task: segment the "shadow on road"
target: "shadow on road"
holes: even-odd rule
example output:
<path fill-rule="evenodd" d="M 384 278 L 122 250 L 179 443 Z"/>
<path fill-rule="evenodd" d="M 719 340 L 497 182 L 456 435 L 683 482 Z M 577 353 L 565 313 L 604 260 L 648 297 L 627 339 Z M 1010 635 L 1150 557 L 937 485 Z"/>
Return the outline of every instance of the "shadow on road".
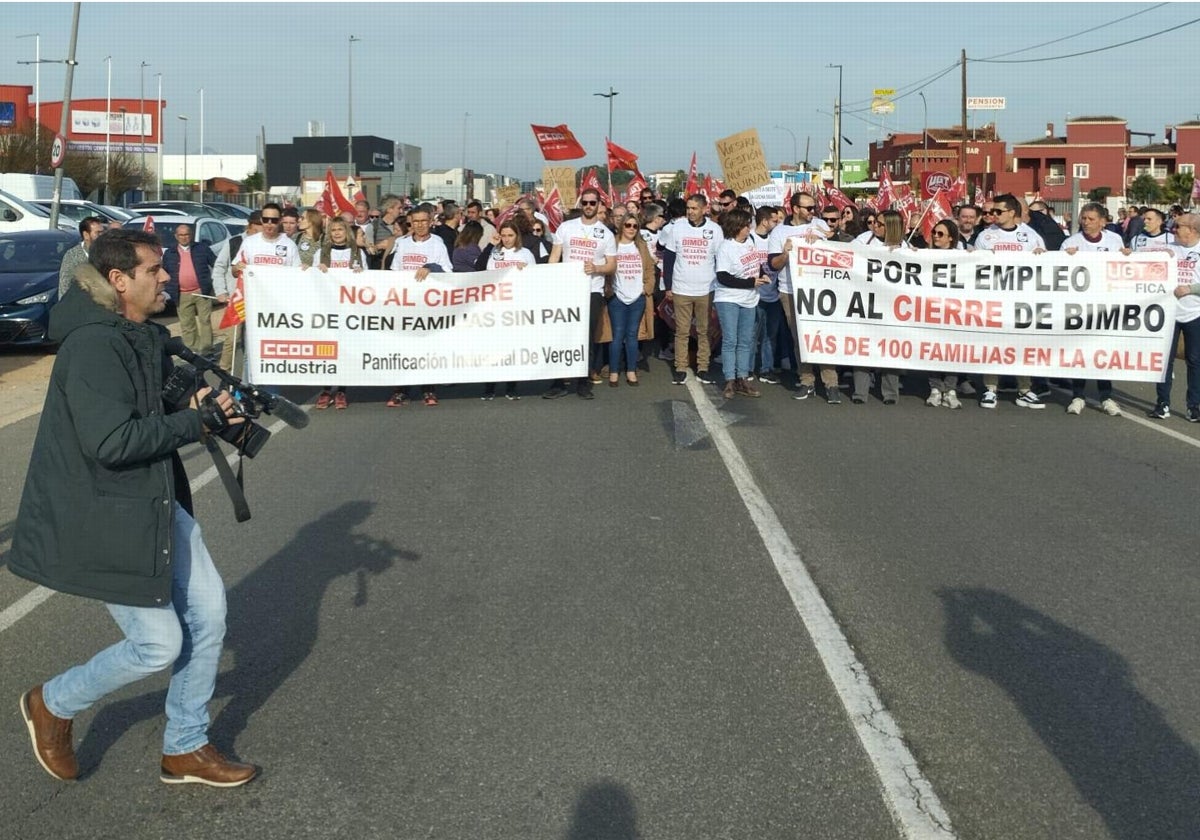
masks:
<path fill-rule="evenodd" d="M 1107 647 L 1001 593 L 984 589 L 955 589 L 938 592 L 946 611 L 946 646 L 959 665 L 991 679 L 1008 694 L 1039 737 L 1067 771 L 1082 796 L 1104 820 L 1114 838 L 1128 840 L 1195 840 L 1200 834 L 1200 755 L 1170 727 L 1160 710 L 1137 690 L 1127 662 Z"/>
<path fill-rule="evenodd" d="M 228 591 L 228 629 L 224 647 L 234 653 L 235 667 L 218 676 L 215 697 L 230 699 L 209 729 L 212 742 L 228 752 L 253 715 L 306 659 L 316 645 L 319 629 L 319 611 L 327 588 L 334 579 L 354 573 L 357 586 L 350 605 L 358 607 L 368 603 L 368 576 L 382 574 L 398 560 L 417 561 L 420 555 L 398 549 L 388 542 L 352 532 L 369 516 L 374 504 L 361 501 L 346 503 L 303 527 L 289 543 Z M 166 689 L 119 702 L 102 704 L 77 753 L 85 775 L 98 764 L 109 748 L 135 723 L 163 715 Z"/>
<path fill-rule="evenodd" d="M 632 797 L 624 786 L 614 782 L 605 781 L 589 785 L 577 799 L 571 822 L 565 840 L 636 840 L 640 837 L 636 823 L 636 811 Z"/>

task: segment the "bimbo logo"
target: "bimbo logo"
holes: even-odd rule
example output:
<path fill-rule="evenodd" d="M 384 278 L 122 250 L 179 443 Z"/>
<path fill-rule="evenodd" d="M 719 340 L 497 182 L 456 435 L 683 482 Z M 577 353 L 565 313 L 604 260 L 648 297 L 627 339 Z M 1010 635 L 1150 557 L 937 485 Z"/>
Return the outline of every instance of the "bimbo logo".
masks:
<path fill-rule="evenodd" d="M 809 248 L 801 246 L 796 249 L 798 264 L 822 267 L 830 267 L 848 269 L 852 269 L 854 258 L 853 253 L 846 251 L 839 251 L 824 249 Z"/>
<path fill-rule="evenodd" d="M 260 345 L 260 357 L 264 359 L 304 359 L 313 360 L 338 358 L 338 341 L 282 340 L 261 340 Z"/>

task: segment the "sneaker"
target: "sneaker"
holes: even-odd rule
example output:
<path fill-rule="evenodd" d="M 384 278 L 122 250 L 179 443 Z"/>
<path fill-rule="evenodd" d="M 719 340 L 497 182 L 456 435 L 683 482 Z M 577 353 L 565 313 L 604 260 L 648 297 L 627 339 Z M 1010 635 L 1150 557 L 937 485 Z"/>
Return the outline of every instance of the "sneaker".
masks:
<path fill-rule="evenodd" d="M 793 399 L 798 400 L 804 400 L 808 398 L 813 394 L 813 389 L 811 385 L 800 384 L 793 395 Z"/>
<path fill-rule="evenodd" d="M 1066 412 L 1073 415 L 1081 415 L 1086 404 L 1084 398 L 1074 397 L 1067 407 Z"/>
<path fill-rule="evenodd" d="M 495 391 L 485 391 L 480 398 L 483 401 L 493 401 L 495 398 Z"/>
<path fill-rule="evenodd" d="M 1160 402 L 1156 404 L 1154 409 L 1147 413 L 1147 416 L 1153 419 L 1168 419 L 1171 415 L 1169 404 Z"/>
<path fill-rule="evenodd" d="M 556 384 L 543 393 L 543 399 L 556 399 L 566 396 L 568 393 L 567 389 L 558 384 Z"/>
<path fill-rule="evenodd" d="M 387 401 L 386 404 L 387 407 L 402 407 L 408 405 L 408 396 L 402 391 L 395 391 Z"/>
<path fill-rule="evenodd" d="M 668 348 L 664 348 L 657 353 L 657 358 L 666 361 L 674 361 L 675 355 L 672 349 Z"/>
<path fill-rule="evenodd" d="M 855 404 L 865 404 L 867 401 L 867 397 L 862 395 L 856 394 L 852 396 L 852 402 Z"/>
<path fill-rule="evenodd" d="M 506 390 L 505 395 L 505 399 L 509 401 L 519 401 L 521 398 L 519 394 L 515 388 Z"/>
<path fill-rule="evenodd" d="M 952 409 L 961 409 L 962 405 L 955 391 L 951 390 L 945 393 L 942 398 L 942 406 Z"/>
<path fill-rule="evenodd" d="M 435 393 L 431 392 L 425 392 L 423 395 L 423 401 L 425 406 L 430 407 L 434 407 L 438 405 L 438 400 Z"/>
<path fill-rule="evenodd" d="M 78 777 L 78 765 L 72 742 L 72 720 L 59 718 L 49 711 L 43 702 L 42 689 L 40 685 L 21 695 L 19 706 L 33 746 L 36 759 L 47 773 L 59 780 L 72 780 Z"/>
<path fill-rule="evenodd" d="M 677 370 L 673 372 L 672 379 L 672 383 L 676 385 L 682 385 L 686 383 L 687 377 L 687 372 L 685 371 Z"/>
<path fill-rule="evenodd" d="M 942 404 L 942 393 L 937 389 L 932 389 L 926 401 L 926 405 L 932 407 L 940 407 Z"/>
<path fill-rule="evenodd" d="M 756 398 L 761 397 L 761 391 L 756 387 L 747 379 L 739 379 L 735 381 L 735 389 L 737 394 L 747 397 Z"/>
<path fill-rule="evenodd" d="M 579 385 L 576 391 L 576 395 L 581 399 L 588 400 L 594 399 L 594 393 L 590 383 Z"/>
<path fill-rule="evenodd" d="M 842 401 L 840 394 L 840 390 L 836 387 L 830 387 L 826 386 L 826 400 L 828 405 L 840 405 Z"/>
<path fill-rule="evenodd" d="M 699 369 L 696 374 L 697 380 L 703 384 L 710 385 L 716 383 L 707 369 Z"/>
<path fill-rule="evenodd" d="M 1118 416 L 1122 413 L 1119 405 L 1112 399 L 1109 398 L 1101 402 L 1100 409 L 1110 416 Z"/>
<path fill-rule="evenodd" d="M 1029 390 L 1019 395 L 1015 400 L 1015 404 L 1019 407 L 1033 409 L 1044 409 L 1045 405 L 1033 391 Z"/>
<path fill-rule="evenodd" d="M 973 396 L 978 392 L 970 380 L 963 380 L 959 385 L 959 389 L 964 396 Z"/>
<path fill-rule="evenodd" d="M 598 384 L 603 383 L 604 379 L 600 372 L 592 371 L 589 375 L 588 379 L 591 384 Z"/>
<path fill-rule="evenodd" d="M 1200 406 L 1190 406 L 1187 410 L 1186 418 L 1188 422 L 1195 423 L 1200 423 Z"/>
<path fill-rule="evenodd" d="M 779 384 L 780 380 L 780 372 L 776 371 L 769 371 L 759 374 L 758 380 L 765 384 Z"/>
<path fill-rule="evenodd" d="M 345 410 L 348 406 L 348 401 L 343 391 L 338 391 L 334 396 L 334 405 L 336 410 Z"/>
<path fill-rule="evenodd" d="M 997 399 L 996 392 L 992 390 L 986 390 L 980 399 L 980 407 L 986 409 L 995 409 L 997 406 Z"/>
<path fill-rule="evenodd" d="M 332 400 L 332 394 L 327 390 L 323 390 L 318 396 L 315 406 L 316 410 L 324 410 L 328 408 Z"/>
<path fill-rule="evenodd" d="M 196 751 L 181 755 L 162 755 L 160 780 L 167 784 L 197 783 L 215 787 L 228 788 L 244 785 L 257 775 L 257 768 L 252 765 L 235 762 L 223 756 L 210 744 L 207 744 Z"/>
<path fill-rule="evenodd" d="M 725 383 L 723 390 L 722 395 L 725 400 L 731 400 L 735 398 L 737 391 L 734 380 L 728 379 Z"/>

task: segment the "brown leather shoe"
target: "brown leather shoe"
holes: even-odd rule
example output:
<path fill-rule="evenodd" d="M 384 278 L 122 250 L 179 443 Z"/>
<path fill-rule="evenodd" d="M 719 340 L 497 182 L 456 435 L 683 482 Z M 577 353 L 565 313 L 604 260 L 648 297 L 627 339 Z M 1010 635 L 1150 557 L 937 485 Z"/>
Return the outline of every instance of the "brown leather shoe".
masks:
<path fill-rule="evenodd" d="M 223 757 L 212 744 L 207 744 L 196 751 L 180 755 L 163 755 L 161 765 L 161 781 L 168 784 L 196 783 L 223 788 L 240 786 L 248 782 L 256 776 L 257 768 L 253 765 L 235 762 Z"/>
<path fill-rule="evenodd" d="M 20 699 L 20 708 L 31 738 L 36 758 L 47 773 L 59 780 L 75 780 L 78 776 L 78 764 L 73 750 L 72 737 L 72 720 L 59 718 L 52 714 L 44 705 L 42 687 L 40 685 L 24 693 Z"/>
<path fill-rule="evenodd" d="M 756 387 L 744 378 L 740 378 L 735 381 L 735 386 L 736 392 L 740 395 L 750 397 L 760 397 L 761 393 Z"/>
<path fill-rule="evenodd" d="M 735 398 L 736 390 L 735 380 L 727 379 L 723 389 L 722 395 L 725 400 L 731 400 Z"/>

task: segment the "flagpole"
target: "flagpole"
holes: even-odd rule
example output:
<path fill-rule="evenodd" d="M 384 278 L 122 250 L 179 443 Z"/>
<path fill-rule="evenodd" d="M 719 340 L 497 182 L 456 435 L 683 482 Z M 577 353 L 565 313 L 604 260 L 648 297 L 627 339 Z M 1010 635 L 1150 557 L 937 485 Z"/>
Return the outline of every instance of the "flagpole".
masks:
<path fill-rule="evenodd" d="M 940 187 L 938 191 L 925 205 L 925 207 L 920 216 L 905 240 L 911 246 L 911 239 L 920 227 L 921 224 L 936 200 L 938 194 L 944 191 Z"/>

